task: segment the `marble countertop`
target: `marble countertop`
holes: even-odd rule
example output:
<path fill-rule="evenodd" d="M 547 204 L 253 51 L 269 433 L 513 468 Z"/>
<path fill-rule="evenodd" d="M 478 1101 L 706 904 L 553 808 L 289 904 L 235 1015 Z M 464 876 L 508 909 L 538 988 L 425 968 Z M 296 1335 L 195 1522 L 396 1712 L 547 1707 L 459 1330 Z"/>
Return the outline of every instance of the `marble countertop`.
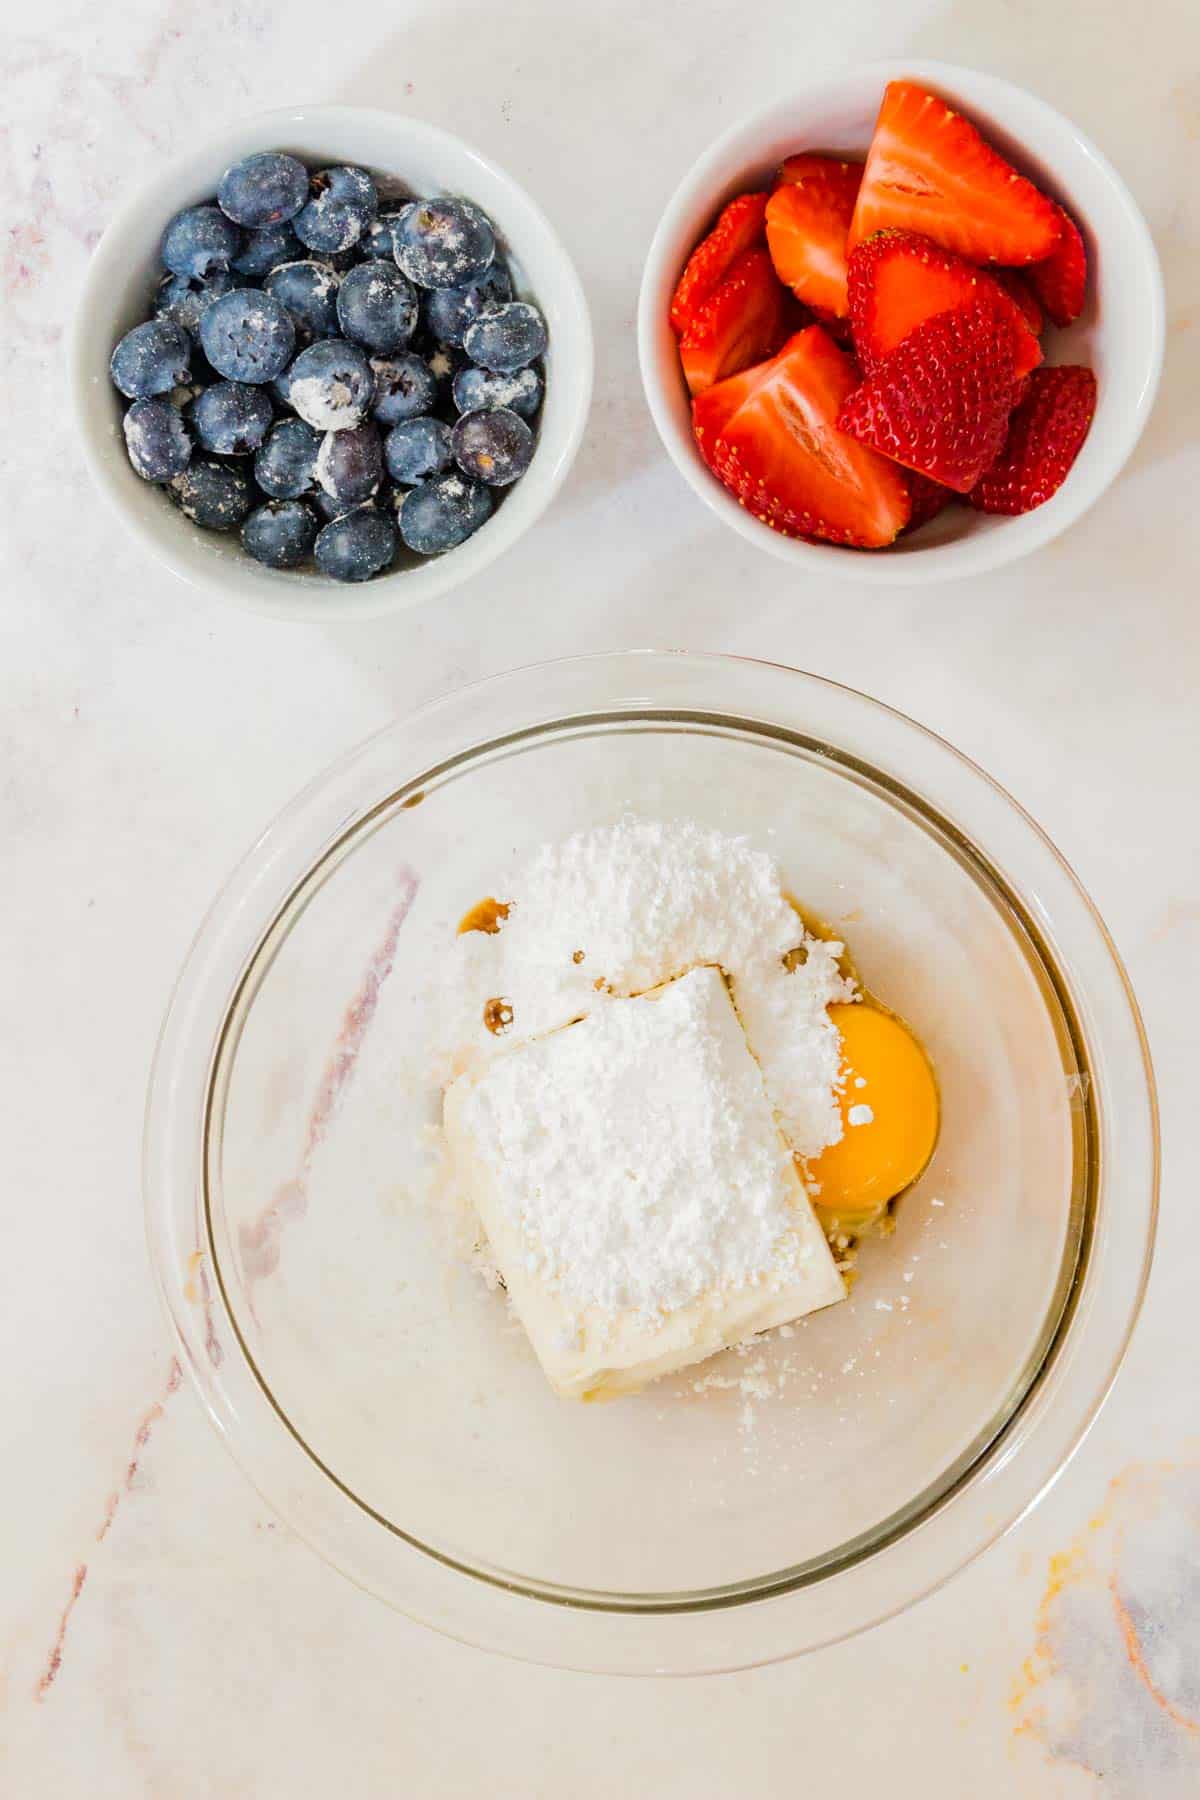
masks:
<path fill-rule="evenodd" d="M 1200 1409 L 1193 1340 L 1200 1253 L 1186 1144 L 1200 1041 L 1200 855 L 1197 848 L 1196 400 L 1200 389 L 1200 17 L 1190 0 L 1152 0 L 1132 30 L 1124 0 L 853 0 L 831 9 L 762 0 L 749 12 L 712 0 L 578 6 L 558 0 L 400 0 L 393 6 L 111 0 L 99 9 L 49 0 L 3 38 L 5 379 L 0 938 L 5 1159 L 0 1405 L 4 1553 L 0 1590 L 0 1792 L 41 1797 L 426 1796 L 790 1795 L 809 1785 L 859 1795 L 1181 1800 L 1200 1791 Z M 262 826 L 322 765 L 394 715 L 453 685 L 522 661 L 648 642 L 771 656 L 853 684 L 913 714 L 984 764 L 1052 834 L 1106 915 L 1143 1004 L 1161 1086 L 1166 1162 L 1160 1247 L 1146 1309 L 1115 1394 L 1066 1474 L 1031 1518 L 937 1596 L 857 1641 L 763 1672 L 685 1682 L 604 1680 L 518 1666 L 444 1641 L 355 1590 L 268 1514 L 176 1378 L 143 1247 L 138 1160 L 146 1072 L 167 993 L 208 899 Z M 1101 506 L 1050 549 L 972 585 L 886 592 L 802 580 L 716 524 L 664 459 L 641 399 L 632 336 L 639 263 L 660 207 L 692 156 L 732 120 L 814 66 L 904 51 L 987 67 L 1038 89 L 1095 138 L 1128 177 L 1156 235 L 1167 273 L 1170 325 L 1163 395 L 1134 461 Z M 598 330 L 597 394 L 586 441 L 565 491 L 535 532 L 452 600 L 394 620 L 328 629 L 275 624 L 216 607 L 150 565 L 88 487 L 66 407 L 62 338 L 85 262 L 113 209 L 151 165 L 240 113 L 311 98 L 408 108 L 478 141 L 536 193 L 578 259 Z"/>

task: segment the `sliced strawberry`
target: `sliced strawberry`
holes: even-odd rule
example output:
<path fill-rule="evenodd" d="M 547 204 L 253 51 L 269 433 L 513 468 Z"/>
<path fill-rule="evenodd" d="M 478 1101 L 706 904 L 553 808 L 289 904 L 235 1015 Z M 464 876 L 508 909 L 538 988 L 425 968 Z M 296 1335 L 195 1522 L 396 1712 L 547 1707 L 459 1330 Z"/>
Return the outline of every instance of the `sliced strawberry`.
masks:
<path fill-rule="evenodd" d="M 722 211 L 714 228 L 692 253 L 684 269 L 671 303 L 670 322 L 677 335 L 682 335 L 700 307 L 713 294 L 735 262 L 749 250 L 764 242 L 764 222 L 767 197 L 765 193 L 747 193 L 731 201 Z"/>
<path fill-rule="evenodd" d="M 953 490 L 927 476 L 911 471 L 907 474 L 911 505 L 911 514 L 907 530 L 912 531 L 927 523 L 940 513 L 949 502 L 956 497 Z"/>
<path fill-rule="evenodd" d="M 1067 326 L 1079 316 L 1084 302 L 1087 272 L 1086 250 L 1078 228 L 1066 212 L 1058 208 L 1062 236 L 1048 258 L 1030 268 L 1028 274 L 1035 291 L 1053 322 L 1060 326 Z"/>
<path fill-rule="evenodd" d="M 1012 515 L 1028 512 L 1053 496 L 1066 477 L 1088 433 L 1095 410 L 1097 386 L 1093 370 L 1079 366 L 1054 366 L 1036 370 L 1029 379 L 1027 394 L 1012 415 L 1004 447 L 968 496 L 971 505 L 984 512 Z"/>
<path fill-rule="evenodd" d="M 985 142 L 977 129 L 942 100 L 910 81 L 893 81 L 886 88 L 872 141 L 849 235 L 850 249 L 880 229 L 894 227 L 919 232 L 970 261 L 1023 265 L 1050 256 L 1061 234 L 1057 207 Z"/>
<path fill-rule="evenodd" d="M 864 165 L 861 159 L 840 157 L 835 155 L 805 152 L 795 154 L 785 159 L 777 173 L 776 186 L 801 183 L 811 176 L 820 176 L 828 181 L 845 185 L 856 196 Z"/>
<path fill-rule="evenodd" d="M 967 306 L 939 314 L 917 326 L 846 400 L 837 419 L 840 428 L 898 462 L 961 493 L 970 490 L 1001 449 L 1013 403 L 1015 327 L 990 296 L 982 296 Z"/>
<path fill-rule="evenodd" d="M 822 313 L 817 313 L 818 320 L 838 345 L 854 357 L 855 351 L 851 321 L 847 318 L 838 318 Z"/>
<path fill-rule="evenodd" d="M 780 280 L 794 292 L 797 298 L 835 319 L 848 316 L 846 284 L 846 237 L 853 212 L 862 165 L 827 158 L 796 156 L 783 165 L 780 184 L 766 203 L 766 233 L 769 250 Z"/>
<path fill-rule="evenodd" d="M 1021 312 L 1026 324 L 1035 337 L 1040 337 L 1045 325 L 1045 318 L 1041 304 L 1031 285 L 1028 276 L 1014 270 L 996 267 L 990 271 L 991 277 L 1015 303 Z"/>
<path fill-rule="evenodd" d="M 680 340 L 680 358 L 691 394 L 700 394 L 716 382 L 770 356 L 779 348 L 784 332 L 786 292 L 780 285 L 766 250 L 751 250 L 735 263 L 727 277 L 696 313 Z"/>
<path fill-rule="evenodd" d="M 917 234 L 893 229 L 877 233 L 853 250 L 849 259 L 849 301 L 857 354 L 864 373 L 869 375 L 924 319 L 988 296 L 1011 320 L 1015 333 L 1017 376 L 1022 375 L 1041 361 L 1042 352 L 1036 338 L 1027 325 L 1023 311 L 990 275 Z"/>
<path fill-rule="evenodd" d="M 693 426 L 700 452 L 715 474 L 759 520 L 788 535 L 819 538 L 845 545 L 876 549 L 892 542 L 908 520 L 910 507 L 905 479 L 891 463 L 836 430 L 837 411 L 858 380 L 855 365 L 820 326 L 812 325 L 790 338 L 776 358 L 718 384 L 693 402 Z"/>

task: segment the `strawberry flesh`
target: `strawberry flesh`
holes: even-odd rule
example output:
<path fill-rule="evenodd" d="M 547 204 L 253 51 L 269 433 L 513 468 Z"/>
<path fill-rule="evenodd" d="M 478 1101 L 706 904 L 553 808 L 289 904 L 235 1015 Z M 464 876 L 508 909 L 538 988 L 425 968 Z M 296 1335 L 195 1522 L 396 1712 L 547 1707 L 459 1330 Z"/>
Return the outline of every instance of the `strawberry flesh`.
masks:
<path fill-rule="evenodd" d="M 1027 275 L 1015 270 L 995 268 L 990 271 L 991 277 L 1014 302 L 1021 312 L 1027 326 L 1035 337 L 1040 337 L 1045 325 L 1045 317 L 1042 306 Z"/>
<path fill-rule="evenodd" d="M 1049 257 L 1061 237 L 1059 209 L 988 144 L 973 125 L 936 96 L 907 80 L 888 83 L 877 121 L 849 234 L 850 250 L 880 229 L 895 227 L 921 233 L 970 262 L 1022 265 Z"/>
<path fill-rule="evenodd" d="M 860 164 L 811 156 L 795 157 L 786 162 L 781 173 L 791 170 L 766 203 L 766 231 L 768 247 L 780 280 L 802 301 L 832 318 L 848 316 L 846 239 L 861 175 Z"/>
<path fill-rule="evenodd" d="M 682 336 L 700 308 L 717 289 L 735 263 L 748 251 L 765 241 L 764 225 L 767 197 L 765 193 L 747 193 L 736 198 L 723 209 L 714 228 L 693 252 L 685 267 L 671 302 L 670 322 L 677 335 Z"/>
<path fill-rule="evenodd" d="M 1042 355 L 1036 336 L 1029 330 L 1024 312 L 990 275 L 915 233 L 892 229 L 877 233 L 853 250 L 849 260 L 849 301 L 857 354 L 864 372 L 869 375 L 923 320 L 986 296 L 1012 321 L 1018 377 L 1040 363 Z"/>
<path fill-rule="evenodd" d="M 987 513 L 1018 515 L 1041 505 L 1057 492 L 1073 464 L 1088 433 L 1095 410 L 1097 387 L 1093 370 L 1080 366 L 1053 366 L 1034 371 L 1024 398 L 1012 415 L 1004 447 L 968 496 L 971 505 Z"/>
<path fill-rule="evenodd" d="M 1015 332 L 1008 314 L 1002 313 L 989 295 L 937 315 L 917 326 L 846 400 L 837 419 L 840 428 L 888 457 L 961 493 L 970 491 L 1001 450 L 1014 400 Z"/>
<path fill-rule="evenodd" d="M 693 426 L 700 453 L 713 472 L 760 521 L 785 534 L 864 548 L 880 548 L 892 542 L 908 521 L 911 510 L 905 477 L 890 462 L 837 430 L 837 412 L 858 381 L 856 366 L 820 326 L 812 325 L 790 338 L 776 357 L 712 387 L 693 402 Z"/>
<path fill-rule="evenodd" d="M 809 178 L 816 177 L 845 187 L 850 192 L 851 210 L 861 181 L 864 166 L 861 159 L 849 158 L 805 152 L 792 155 L 785 159 L 778 171 L 775 185 L 801 184 Z"/>
<path fill-rule="evenodd" d="M 762 248 L 748 252 L 734 264 L 726 278 L 694 316 L 679 342 L 680 358 L 689 389 L 693 396 L 703 392 L 713 384 L 773 354 L 785 334 L 785 304 L 789 299 L 776 277 L 769 255 Z"/>
<path fill-rule="evenodd" d="M 955 496 L 951 489 L 927 476 L 911 471 L 907 474 L 911 506 L 911 514 L 907 531 L 914 531 L 937 516 Z"/>
<path fill-rule="evenodd" d="M 1056 325 L 1068 326 L 1080 315 L 1084 301 L 1087 273 L 1087 257 L 1082 237 L 1073 220 L 1059 207 L 1061 238 L 1047 259 L 1031 267 L 1028 272 L 1029 279 L 1046 312 Z"/>

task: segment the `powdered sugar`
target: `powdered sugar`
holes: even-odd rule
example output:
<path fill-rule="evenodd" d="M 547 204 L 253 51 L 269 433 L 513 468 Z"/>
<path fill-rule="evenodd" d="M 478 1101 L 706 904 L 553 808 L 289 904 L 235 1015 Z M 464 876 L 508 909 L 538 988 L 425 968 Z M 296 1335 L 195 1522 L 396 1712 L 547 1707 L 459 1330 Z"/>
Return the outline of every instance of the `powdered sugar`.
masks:
<path fill-rule="evenodd" d="M 276 265 L 272 273 L 277 278 L 282 271 L 302 268 L 311 285 L 311 291 L 314 298 L 325 299 L 339 288 L 341 283 L 341 276 L 332 266 L 313 259 L 291 261 Z"/>
<path fill-rule="evenodd" d="M 593 1013 L 611 997 L 640 993 L 700 965 L 717 965 L 727 974 L 738 1013 L 788 1142 L 804 1157 L 814 1157 L 842 1134 L 836 1094 L 841 1040 L 826 1008 L 854 993 L 837 968 L 841 946 L 806 935 L 784 892 L 780 871 L 771 858 L 748 843 L 686 821 L 664 823 L 626 815 L 613 826 L 595 828 L 541 849 L 493 888 L 511 907 L 501 930 L 492 935 L 474 932 L 457 939 L 445 1007 L 452 1070 Z M 512 1027 L 500 1040 L 483 1025 L 483 1006 L 499 995 L 512 1005 Z M 804 959 L 783 958 L 802 944 Z"/>
<path fill-rule="evenodd" d="M 816 1304 L 827 1303 L 841 1292 L 824 1244 L 801 1195 L 762 1083 L 717 969 L 703 967 L 645 998 L 609 1002 L 582 1021 L 501 1057 L 466 1088 L 455 1122 L 490 1169 L 498 1200 L 524 1246 L 524 1268 L 574 1308 L 657 1316 L 752 1285 L 767 1294 L 797 1287 L 813 1263 L 827 1274 Z"/>
<path fill-rule="evenodd" d="M 293 410 L 315 429 L 330 432 L 346 429 L 361 422 L 363 410 L 360 399 L 346 380 L 329 380 L 323 374 L 296 378 L 290 384 L 288 398 Z"/>

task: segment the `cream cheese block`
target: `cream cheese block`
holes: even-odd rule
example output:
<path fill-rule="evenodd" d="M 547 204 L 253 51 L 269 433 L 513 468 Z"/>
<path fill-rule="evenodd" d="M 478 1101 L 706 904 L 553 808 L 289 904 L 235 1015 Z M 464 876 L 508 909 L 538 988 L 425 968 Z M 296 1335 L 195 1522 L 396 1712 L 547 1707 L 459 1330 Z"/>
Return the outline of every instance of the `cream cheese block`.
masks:
<path fill-rule="evenodd" d="M 444 1125 L 458 1183 L 477 1211 L 513 1307 L 553 1388 L 567 1398 L 594 1399 L 622 1395 L 751 1336 L 844 1298 L 846 1291 L 785 1144 L 720 970 L 706 965 L 636 998 L 605 998 L 583 1019 L 520 1045 L 450 1083 L 444 1099 Z"/>

